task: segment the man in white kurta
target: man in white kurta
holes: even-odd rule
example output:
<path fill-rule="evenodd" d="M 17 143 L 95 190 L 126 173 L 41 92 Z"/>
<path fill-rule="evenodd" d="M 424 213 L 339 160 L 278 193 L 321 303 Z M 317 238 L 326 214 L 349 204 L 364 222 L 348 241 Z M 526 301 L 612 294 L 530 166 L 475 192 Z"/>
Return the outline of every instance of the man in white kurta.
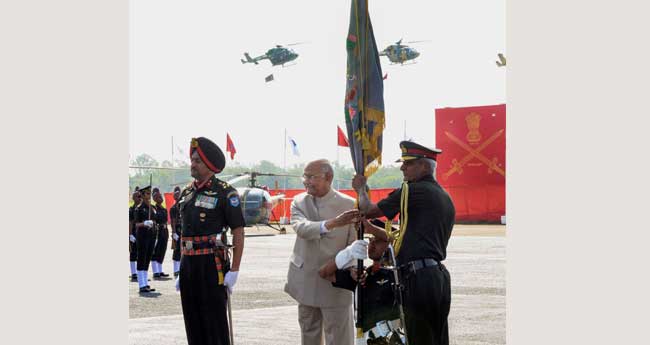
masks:
<path fill-rule="evenodd" d="M 350 291 L 333 287 L 330 281 L 321 278 L 318 273 L 319 268 L 328 261 L 334 259 L 337 253 L 356 240 L 356 233 L 353 224 L 358 221 L 359 215 L 358 210 L 354 209 L 354 199 L 331 188 L 333 177 L 332 167 L 327 160 L 318 160 L 309 163 L 304 169 L 303 182 L 307 191 L 294 197 L 291 207 L 291 223 L 297 235 L 290 261 L 285 291 L 299 303 L 298 311 L 302 345 L 322 345 L 324 336 L 326 345 L 352 345 L 354 341 L 353 296 Z"/>

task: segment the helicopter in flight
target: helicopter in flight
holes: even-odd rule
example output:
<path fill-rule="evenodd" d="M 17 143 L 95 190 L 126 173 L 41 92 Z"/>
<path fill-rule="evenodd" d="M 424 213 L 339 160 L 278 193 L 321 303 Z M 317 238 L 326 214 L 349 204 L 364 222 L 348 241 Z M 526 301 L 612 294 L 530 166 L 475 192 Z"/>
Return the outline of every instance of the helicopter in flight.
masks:
<path fill-rule="evenodd" d="M 496 61 L 496 65 L 499 67 L 503 67 L 506 66 L 506 58 L 502 53 L 498 53 L 498 55 L 499 61 Z"/>
<path fill-rule="evenodd" d="M 387 46 L 383 51 L 379 52 L 379 56 L 386 56 L 392 64 L 398 64 L 404 65 L 405 62 L 413 60 L 421 54 L 415 49 L 406 45 L 402 44 L 402 38 L 394 44 Z M 410 43 L 429 42 L 426 40 L 424 41 L 411 41 L 405 43 Z M 415 63 L 415 61 L 412 62 L 407 64 Z"/>
<path fill-rule="evenodd" d="M 273 67 L 279 65 L 283 66 L 287 63 L 296 60 L 298 57 L 300 55 L 293 50 L 285 47 L 281 45 L 276 45 L 276 46 L 268 50 L 265 54 L 252 58 L 247 51 L 243 54 L 247 60 L 241 59 L 242 64 L 249 63 L 253 63 L 258 65 L 260 60 L 268 59 L 271 63 Z M 292 46 L 302 44 L 308 42 L 299 42 L 297 43 L 287 44 L 287 46 Z"/>

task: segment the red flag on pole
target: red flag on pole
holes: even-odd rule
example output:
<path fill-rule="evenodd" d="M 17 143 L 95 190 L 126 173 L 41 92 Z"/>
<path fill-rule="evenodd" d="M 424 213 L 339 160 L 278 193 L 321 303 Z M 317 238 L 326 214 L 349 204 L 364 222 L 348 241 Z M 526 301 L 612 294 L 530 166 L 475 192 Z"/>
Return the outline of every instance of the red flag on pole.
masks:
<path fill-rule="evenodd" d="M 229 152 L 230 152 L 231 160 L 235 159 L 234 158 L 235 153 L 237 152 L 235 148 L 234 144 L 230 137 L 228 133 L 227 134 L 227 138 L 226 151 Z"/>
<path fill-rule="evenodd" d="M 337 142 L 338 146 L 349 147 L 349 143 L 343 132 L 339 126 L 337 124 Z"/>

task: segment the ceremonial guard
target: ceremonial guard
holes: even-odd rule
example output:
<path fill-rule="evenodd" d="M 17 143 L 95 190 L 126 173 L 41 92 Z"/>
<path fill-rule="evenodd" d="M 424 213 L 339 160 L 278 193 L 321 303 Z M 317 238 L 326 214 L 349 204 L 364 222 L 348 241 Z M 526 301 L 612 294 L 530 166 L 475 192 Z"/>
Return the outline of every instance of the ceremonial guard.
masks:
<path fill-rule="evenodd" d="M 162 278 L 169 277 L 169 275 L 163 272 L 162 266 L 167 248 L 167 246 L 169 235 L 169 231 L 167 225 L 168 213 L 166 208 L 162 205 L 163 201 L 163 197 L 159 190 L 156 189 L 153 195 L 153 198 L 155 203 L 155 218 L 156 238 L 152 260 L 153 278 Z"/>
<path fill-rule="evenodd" d="M 154 247 L 155 239 L 155 225 L 154 220 L 156 209 L 150 204 L 151 196 L 151 185 L 140 189 L 142 197 L 142 202 L 134 209 L 134 219 L 136 231 L 137 259 L 137 277 L 139 285 L 139 293 L 145 293 L 156 291 L 148 285 L 148 269 L 151 259 Z"/>
<path fill-rule="evenodd" d="M 362 293 L 357 296 L 362 296 L 363 314 L 361 326 L 363 332 L 367 332 L 367 344 L 402 344 L 399 328 L 400 311 L 398 301 L 394 296 L 395 279 L 393 270 L 389 266 L 393 266 L 390 258 L 388 238 L 384 223 L 377 219 L 372 220 L 372 224 L 364 218 L 364 233 L 374 235 L 369 244 L 364 240 L 355 242 L 338 253 L 335 259 L 328 262 L 320 268 L 319 275 L 324 279 L 331 281 L 333 286 L 354 291 L 357 286 L 357 280 L 361 281 Z M 356 265 L 358 259 L 364 259 L 368 257 L 373 260 L 373 264 L 365 269 L 365 273 L 359 277 Z"/>
<path fill-rule="evenodd" d="M 181 239 L 182 253 L 180 271 L 177 286 L 180 291 L 186 333 L 189 345 L 225 345 L 230 344 L 227 314 L 228 299 L 236 282 L 244 243 L 244 219 L 239 197 L 235 188 L 215 177 L 225 166 L 225 158 L 220 148 L 206 137 L 192 138 L 190 151 L 191 159 L 191 176 L 196 180 L 183 190 L 178 203 L 182 222 L 182 235 Z M 228 251 L 221 239 L 220 233 L 226 226 L 232 229 L 233 241 L 233 251 L 232 266 L 229 267 Z"/>
<path fill-rule="evenodd" d="M 134 209 L 139 205 L 142 199 L 137 186 L 135 190 L 132 195 L 133 205 L 129 207 L 129 253 L 130 263 L 131 281 L 137 281 L 137 271 L 136 267 L 137 261 L 137 253 L 135 231 L 134 213 Z"/>
<path fill-rule="evenodd" d="M 174 189 L 173 196 L 176 203 L 169 209 L 172 232 L 172 236 L 171 247 L 173 251 L 172 254 L 173 267 L 174 277 L 178 277 L 179 272 L 180 268 L 181 248 L 180 244 L 181 228 L 181 220 L 179 211 L 178 206 L 178 201 L 180 197 L 181 192 L 180 187 L 176 186 Z"/>
<path fill-rule="evenodd" d="M 396 262 L 400 271 L 400 281 L 404 286 L 403 297 L 406 322 L 407 339 L 410 344 L 422 345 L 433 344 L 449 344 L 448 325 L 447 320 L 450 308 L 451 297 L 450 276 L 442 262 L 446 257 L 446 249 L 455 220 L 455 209 L 451 199 L 435 179 L 436 159 L 441 150 L 428 148 L 410 141 L 404 141 L 400 143 L 402 155 L 398 162 L 402 162 L 401 170 L 404 176 L 402 187 L 394 191 L 386 198 L 375 204 L 371 203 L 367 193 L 365 177 L 357 174 L 353 180 L 353 187 L 359 194 L 360 209 L 368 218 L 384 216 L 391 219 L 400 214 L 400 227 L 399 232 L 389 234 L 393 242 L 396 255 Z"/>

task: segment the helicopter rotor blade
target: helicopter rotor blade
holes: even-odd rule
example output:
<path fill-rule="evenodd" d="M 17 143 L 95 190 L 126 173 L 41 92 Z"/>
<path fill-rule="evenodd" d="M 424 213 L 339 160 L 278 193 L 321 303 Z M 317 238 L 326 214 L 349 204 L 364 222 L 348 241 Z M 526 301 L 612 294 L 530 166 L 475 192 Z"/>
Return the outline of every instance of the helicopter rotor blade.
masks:
<path fill-rule="evenodd" d="M 404 43 L 410 43 L 408 44 L 415 43 L 421 43 L 426 42 L 430 42 L 433 40 L 420 40 L 416 41 L 409 41 Z"/>
<path fill-rule="evenodd" d="M 291 46 L 305 44 L 312 43 L 309 41 L 301 41 L 303 42 L 298 42 L 285 45 L 287 46 Z"/>
<path fill-rule="evenodd" d="M 228 184 L 234 184 L 243 180 L 245 180 L 249 179 L 251 175 L 247 173 L 246 174 L 242 174 L 232 179 L 227 181 Z"/>

